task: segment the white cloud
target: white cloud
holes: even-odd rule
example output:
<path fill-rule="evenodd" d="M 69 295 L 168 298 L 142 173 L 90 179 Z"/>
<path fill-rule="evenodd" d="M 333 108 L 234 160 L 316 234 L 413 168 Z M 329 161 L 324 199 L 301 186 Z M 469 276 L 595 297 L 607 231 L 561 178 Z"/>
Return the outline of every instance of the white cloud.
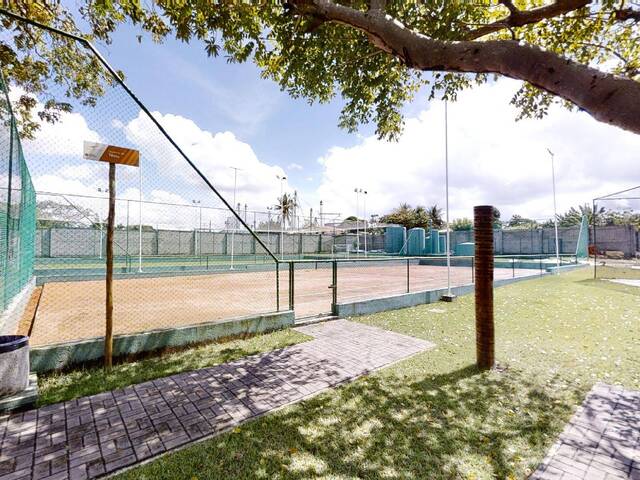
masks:
<path fill-rule="evenodd" d="M 594 196 L 624 188 L 638 182 L 640 170 L 637 154 L 640 149 L 640 136 L 597 122 L 587 115 L 556 108 L 544 120 L 526 120 L 515 122 L 515 110 L 508 102 L 518 83 L 510 80 L 502 81 L 463 93 L 458 102 L 449 105 L 450 204 L 453 217 L 472 216 L 472 206 L 491 203 L 500 209 L 505 217 L 518 213 L 536 218 L 550 217 L 553 213 L 550 158 L 546 149 L 550 148 L 555 154 L 559 212 L 574 205 L 591 201 Z M 367 213 L 385 213 L 402 202 L 444 206 L 445 189 L 444 152 L 444 105 L 440 102 L 434 102 L 416 117 L 407 119 L 404 134 L 398 143 L 388 143 L 369 136 L 352 148 L 332 147 L 319 161 L 323 169 L 322 182 L 314 196 L 325 201 L 326 208 L 347 214 L 356 213 L 355 187 L 367 188 Z"/>
<path fill-rule="evenodd" d="M 292 162 L 287 167 L 288 170 L 303 170 L 304 167 L 298 163 Z"/>
<path fill-rule="evenodd" d="M 265 164 L 259 160 L 250 145 L 241 141 L 231 132 L 212 133 L 202 129 L 190 119 L 177 115 L 153 112 L 154 117 L 160 122 L 185 153 L 231 204 L 233 200 L 234 185 L 236 185 L 236 202 L 248 204 L 250 209 L 264 209 L 275 202 L 280 190 L 280 184 L 276 176 L 284 176 L 285 172 L 280 167 Z M 140 149 L 143 168 L 145 161 L 152 161 L 158 168 L 159 174 L 173 181 L 181 180 L 187 184 L 182 195 L 188 195 L 200 199 L 203 204 L 221 206 L 204 182 L 151 123 L 144 113 L 140 112 L 138 116 L 127 124 L 124 128 L 127 139 Z M 235 172 L 231 167 L 238 168 L 237 177 Z"/>
<path fill-rule="evenodd" d="M 86 120 L 79 112 L 62 112 L 58 121 L 54 123 L 49 123 L 41 120 L 37 117 L 32 118 L 40 125 L 34 140 L 25 139 L 21 141 L 26 158 L 42 155 L 75 158 L 82 158 L 84 141 L 101 142 L 100 135 L 95 131 L 91 129 Z M 18 87 L 13 87 L 8 95 L 13 103 L 26 91 Z M 37 102 L 34 111 L 42 110 L 44 106 L 41 102 Z"/>

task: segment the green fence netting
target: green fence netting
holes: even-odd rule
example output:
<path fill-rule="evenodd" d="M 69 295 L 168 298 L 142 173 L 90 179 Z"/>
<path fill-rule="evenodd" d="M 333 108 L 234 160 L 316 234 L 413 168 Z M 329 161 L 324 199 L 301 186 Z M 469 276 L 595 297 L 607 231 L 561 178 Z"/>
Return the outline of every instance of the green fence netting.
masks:
<path fill-rule="evenodd" d="M 14 117 L 9 102 L 8 93 L 4 79 L 0 76 L 0 248 L 0 311 L 4 311 L 14 298 L 25 287 L 32 277 L 34 264 L 36 222 L 36 195 L 24 157 Z"/>

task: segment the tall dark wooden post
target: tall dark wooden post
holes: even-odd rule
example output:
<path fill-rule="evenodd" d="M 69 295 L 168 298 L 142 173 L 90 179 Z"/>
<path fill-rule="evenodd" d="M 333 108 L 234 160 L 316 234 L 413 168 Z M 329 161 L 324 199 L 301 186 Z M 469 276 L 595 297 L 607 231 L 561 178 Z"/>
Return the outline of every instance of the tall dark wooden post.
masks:
<path fill-rule="evenodd" d="M 475 264 L 475 304 L 476 326 L 476 354 L 478 367 L 482 369 L 489 369 L 493 367 L 495 362 L 494 341 L 493 283 L 494 271 L 493 215 L 493 206 L 475 206 L 474 210 Z"/>
<path fill-rule="evenodd" d="M 104 349 L 104 366 L 106 370 L 110 370 L 112 366 L 113 338 L 113 252 L 114 234 L 115 212 L 116 180 L 115 182 L 116 163 L 109 163 L 109 205 L 107 227 L 106 260 L 106 325 Z"/>

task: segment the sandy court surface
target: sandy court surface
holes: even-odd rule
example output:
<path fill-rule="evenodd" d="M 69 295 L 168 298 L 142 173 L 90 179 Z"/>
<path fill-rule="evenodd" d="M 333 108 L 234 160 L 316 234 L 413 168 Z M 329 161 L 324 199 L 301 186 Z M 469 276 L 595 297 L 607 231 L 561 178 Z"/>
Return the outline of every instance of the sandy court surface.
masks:
<path fill-rule="evenodd" d="M 115 335 L 188 325 L 276 311 L 276 275 L 274 271 L 251 272 L 114 280 L 114 325 Z M 83 281 L 79 282 L 54 282 L 45 284 L 34 323 L 30 343 L 34 346 L 98 337 L 104 335 L 105 297 L 104 281 Z M 406 292 L 406 265 L 394 263 L 387 265 L 340 266 L 338 272 L 338 302 L 344 302 L 382 297 Z M 295 310 L 297 318 L 330 312 L 332 297 L 332 271 L 329 264 L 318 263 L 318 268 L 297 268 L 295 272 Z M 446 267 L 410 265 L 410 292 L 446 287 Z M 471 284 L 471 269 L 467 267 L 451 267 L 452 286 Z M 288 270 L 280 271 L 280 309 L 287 310 L 289 294 Z M 497 269 L 494 274 L 496 279 L 539 274 L 537 270 Z"/>

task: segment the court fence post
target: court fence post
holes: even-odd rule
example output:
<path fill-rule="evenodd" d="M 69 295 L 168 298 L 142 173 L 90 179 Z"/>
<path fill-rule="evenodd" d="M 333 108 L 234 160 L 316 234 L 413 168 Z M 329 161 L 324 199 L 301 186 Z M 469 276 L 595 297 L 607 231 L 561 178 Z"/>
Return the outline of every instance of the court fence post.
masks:
<path fill-rule="evenodd" d="M 289 309 L 293 311 L 295 306 L 294 304 L 295 290 L 295 265 L 293 261 L 289 261 Z"/>
<path fill-rule="evenodd" d="M 280 292 L 279 271 L 279 262 L 276 261 L 275 268 L 276 266 L 276 311 L 280 312 Z"/>
<path fill-rule="evenodd" d="M 406 261 L 406 271 L 407 287 L 406 289 L 407 293 L 410 293 L 410 261 L 408 258 Z"/>
<path fill-rule="evenodd" d="M 542 275 L 542 257 L 540 257 L 539 260 L 539 267 L 540 275 Z"/>
<path fill-rule="evenodd" d="M 335 316 L 337 313 L 337 301 L 338 303 L 337 288 L 338 277 L 337 266 L 337 261 L 333 259 L 332 264 L 332 284 L 330 288 L 332 288 L 332 312 Z"/>
<path fill-rule="evenodd" d="M 515 258 L 516 257 L 512 258 L 512 278 L 515 278 Z"/>

